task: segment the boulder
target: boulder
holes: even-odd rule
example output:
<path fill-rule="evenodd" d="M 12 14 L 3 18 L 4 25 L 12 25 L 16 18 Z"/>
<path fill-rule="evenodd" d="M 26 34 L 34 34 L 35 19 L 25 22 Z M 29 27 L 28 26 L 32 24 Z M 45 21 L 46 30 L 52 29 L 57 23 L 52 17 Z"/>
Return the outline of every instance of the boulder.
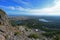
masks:
<path fill-rule="evenodd" d="M 0 35 L 0 40 L 5 40 L 5 37 L 2 35 Z"/>

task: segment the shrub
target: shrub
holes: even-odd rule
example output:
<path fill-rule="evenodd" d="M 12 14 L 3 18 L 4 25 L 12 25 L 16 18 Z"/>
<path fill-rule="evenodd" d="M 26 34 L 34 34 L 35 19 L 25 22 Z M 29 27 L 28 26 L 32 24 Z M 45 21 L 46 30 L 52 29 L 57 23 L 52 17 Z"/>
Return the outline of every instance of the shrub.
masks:
<path fill-rule="evenodd" d="M 50 32 L 45 32 L 47 33 L 42 33 L 42 35 L 48 38 L 49 36 L 50 38 L 53 37 L 54 33 Z"/>
<path fill-rule="evenodd" d="M 25 28 L 26 31 L 29 31 L 27 30 L 29 29 Z"/>
<path fill-rule="evenodd" d="M 14 34 L 15 36 L 20 34 L 20 32 L 15 32 Z"/>
<path fill-rule="evenodd" d="M 5 37 L 7 40 L 8 36 L 9 35 L 7 35 L 3 37 Z"/>
<path fill-rule="evenodd" d="M 36 34 L 31 34 L 27 37 L 32 38 L 36 38 L 34 39 L 38 38 L 38 35 Z"/>

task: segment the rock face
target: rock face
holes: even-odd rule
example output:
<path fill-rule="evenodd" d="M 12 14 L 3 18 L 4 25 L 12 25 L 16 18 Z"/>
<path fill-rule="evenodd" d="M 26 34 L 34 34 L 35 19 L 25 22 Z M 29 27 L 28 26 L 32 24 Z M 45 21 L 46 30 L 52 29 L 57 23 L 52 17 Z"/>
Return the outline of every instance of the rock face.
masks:
<path fill-rule="evenodd" d="M 7 32 L 9 28 L 8 29 L 9 25 L 8 19 L 6 13 L 4 11 L 0 9 L 0 40 L 5 40 L 5 37 L 6 33 L 9 33 Z"/>
<path fill-rule="evenodd" d="M 0 35 L 0 40 L 5 40 L 5 37 L 2 35 Z"/>
<path fill-rule="evenodd" d="M 0 8 L 0 25 L 8 25 L 9 24 L 8 21 L 6 13 L 2 10 Z"/>

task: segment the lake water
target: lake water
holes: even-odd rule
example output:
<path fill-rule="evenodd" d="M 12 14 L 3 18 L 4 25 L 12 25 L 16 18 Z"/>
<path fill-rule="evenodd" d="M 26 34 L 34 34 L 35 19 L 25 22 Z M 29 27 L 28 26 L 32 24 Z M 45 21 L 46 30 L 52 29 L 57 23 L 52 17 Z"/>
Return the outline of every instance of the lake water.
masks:
<path fill-rule="evenodd" d="M 39 19 L 39 21 L 46 22 L 51 22 L 49 20 L 43 19 Z"/>

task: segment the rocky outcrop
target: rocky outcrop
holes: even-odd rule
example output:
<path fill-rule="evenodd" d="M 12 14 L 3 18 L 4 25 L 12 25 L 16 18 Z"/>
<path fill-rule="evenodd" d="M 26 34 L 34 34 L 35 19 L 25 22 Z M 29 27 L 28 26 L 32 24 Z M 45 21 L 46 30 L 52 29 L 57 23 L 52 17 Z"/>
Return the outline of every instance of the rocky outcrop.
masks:
<path fill-rule="evenodd" d="M 0 25 L 9 25 L 8 20 L 6 13 L 2 10 L 0 8 Z"/>

